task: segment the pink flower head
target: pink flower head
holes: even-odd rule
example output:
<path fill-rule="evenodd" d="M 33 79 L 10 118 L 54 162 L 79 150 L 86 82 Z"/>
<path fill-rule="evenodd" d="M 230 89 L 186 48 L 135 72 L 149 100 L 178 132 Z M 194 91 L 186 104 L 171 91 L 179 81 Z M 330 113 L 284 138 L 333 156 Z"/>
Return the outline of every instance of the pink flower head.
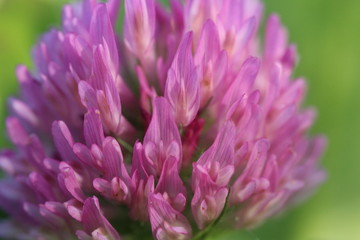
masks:
<path fill-rule="evenodd" d="M 110 0 L 105 3 L 95 0 L 84 0 L 64 7 L 62 26 L 58 31 L 54 29 L 43 35 L 34 49 L 35 70 L 31 72 L 24 65 L 17 68 L 20 91 L 19 97 L 9 99 L 10 114 L 6 121 L 7 132 L 15 148 L 0 151 L 0 167 L 7 173 L 0 183 L 0 206 L 11 218 L 0 223 L 0 237 L 6 239 L 98 239 L 142 238 L 151 235 L 156 239 L 189 239 L 207 232 L 224 217 L 230 219 L 237 228 L 251 228 L 310 194 L 325 179 L 325 172 L 317 165 L 326 143 L 323 137 L 309 137 L 307 133 L 315 118 L 315 110 L 301 108 L 306 86 L 305 80 L 291 78 L 297 60 L 296 47 L 287 43 L 287 33 L 276 15 L 271 15 L 266 25 L 264 47 L 260 46 L 257 33 L 261 18 L 262 4 L 256 0 L 230 0 L 218 1 L 202 0 L 170 1 L 169 9 L 152 0 Z M 123 34 L 115 32 L 119 9 L 123 6 L 125 10 Z"/>

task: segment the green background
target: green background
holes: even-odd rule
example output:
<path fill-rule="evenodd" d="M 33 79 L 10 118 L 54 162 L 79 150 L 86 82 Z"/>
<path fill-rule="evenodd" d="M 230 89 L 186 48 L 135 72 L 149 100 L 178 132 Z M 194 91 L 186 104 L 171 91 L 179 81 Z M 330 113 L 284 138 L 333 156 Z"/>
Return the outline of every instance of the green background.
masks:
<path fill-rule="evenodd" d="M 300 62 L 296 71 L 296 76 L 305 76 L 308 80 L 309 87 L 306 104 L 318 107 L 319 116 L 312 131 L 314 133 L 324 133 L 328 137 L 329 145 L 322 162 L 328 173 L 328 179 L 312 198 L 300 206 L 284 214 L 269 221 L 256 230 L 241 232 L 235 231 L 219 236 L 211 236 L 216 239 L 283 240 L 360 240 L 360 100 L 360 1 L 352 0 L 337 1 L 333 0 L 265 0 L 266 17 L 269 13 L 275 12 L 279 14 L 283 22 L 289 30 L 291 41 L 297 44 L 300 57 Z M 0 142 L 1 146 L 9 146 L 5 136 L 4 123 L 4 118 L 6 106 L 6 97 L 16 93 L 17 84 L 15 78 L 14 69 L 17 64 L 23 63 L 32 68 L 31 57 L 31 48 L 35 43 L 40 34 L 46 31 L 51 27 L 60 25 L 61 7 L 64 0 L 0 0 Z"/>

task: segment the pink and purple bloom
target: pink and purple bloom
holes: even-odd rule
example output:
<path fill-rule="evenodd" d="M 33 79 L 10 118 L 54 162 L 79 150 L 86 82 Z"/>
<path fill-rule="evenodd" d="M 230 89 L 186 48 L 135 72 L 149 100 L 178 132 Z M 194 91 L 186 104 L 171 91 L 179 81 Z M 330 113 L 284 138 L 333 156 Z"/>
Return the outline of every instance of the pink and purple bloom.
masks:
<path fill-rule="evenodd" d="M 0 167 L 7 173 L 0 183 L 0 206 L 11 218 L 0 223 L 0 237 L 6 239 L 121 239 L 125 237 L 142 238 L 143 234 L 151 235 L 156 239 L 189 239 L 200 236 L 220 220 L 231 219 L 236 228 L 252 228 L 310 193 L 324 180 L 325 172 L 317 165 L 326 143 L 322 136 L 310 137 L 307 133 L 315 117 L 314 109 L 303 109 L 302 105 L 306 84 L 303 79 L 293 79 L 292 72 L 297 60 L 296 46 L 288 44 L 287 33 L 276 15 L 271 15 L 267 21 L 263 45 L 258 33 L 262 12 L 262 4 L 257 0 L 170 0 L 168 8 L 153 0 L 109 0 L 105 2 L 93 0 L 84 1 L 63 7 L 62 27 L 50 31 L 41 37 L 33 52 L 36 69 L 30 71 L 24 66 L 17 67 L 17 76 L 20 86 L 20 95 L 9 99 L 10 116 L 6 120 L 8 135 L 15 148 L 0 150 Z M 116 33 L 115 28 L 122 6 L 125 10 L 123 33 Z"/>

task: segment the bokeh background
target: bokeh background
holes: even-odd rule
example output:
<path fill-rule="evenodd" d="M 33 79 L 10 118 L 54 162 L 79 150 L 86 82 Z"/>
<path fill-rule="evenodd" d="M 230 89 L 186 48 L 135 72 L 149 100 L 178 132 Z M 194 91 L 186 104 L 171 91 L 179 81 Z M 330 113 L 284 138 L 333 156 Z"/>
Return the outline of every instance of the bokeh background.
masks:
<path fill-rule="evenodd" d="M 212 239 L 284 240 L 360 240 L 360 234 L 360 0 L 344 0 L 340 1 L 330 0 L 264 0 L 266 17 L 273 12 L 278 13 L 289 31 L 291 41 L 297 44 L 300 55 L 300 60 L 295 76 L 305 76 L 308 80 L 309 87 L 306 104 L 318 107 L 319 116 L 311 133 L 322 133 L 328 136 L 329 145 L 322 162 L 328 173 L 328 179 L 316 193 L 313 197 L 300 206 L 285 213 L 269 221 L 257 229 L 250 231 L 230 231 L 225 234 L 211 236 Z M 40 35 L 51 27 L 60 26 L 61 6 L 67 0 L 0 0 L 0 147 L 9 146 L 4 129 L 4 117 L 6 113 L 6 97 L 16 94 L 17 85 L 14 72 L 16 64 L 23 63 L 32 68 L 31 55 L 31 49 Z"/>

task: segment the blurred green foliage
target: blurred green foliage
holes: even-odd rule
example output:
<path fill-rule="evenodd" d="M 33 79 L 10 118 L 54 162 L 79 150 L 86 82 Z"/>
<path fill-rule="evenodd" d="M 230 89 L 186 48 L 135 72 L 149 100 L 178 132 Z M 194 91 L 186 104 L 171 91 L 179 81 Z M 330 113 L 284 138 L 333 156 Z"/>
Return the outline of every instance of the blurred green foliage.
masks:
<path fill-rule="evenodd" d="M 17 87 L 17 83 L 15 79 L 15 67 L 19 64 L 25 64 L 32 69 L 31 52 L 32 47 L 43 32 L 47 31 L 50 27 L 59 26 L 61 17 L 60 8 L 65 1 L 58 0 L 54 1 L 46 0 L 0 0 L 0 80 L 1 84 L 0 91 L 0 146 L 8 145 L 5 135 L 4 120 L 6 108 L 6 97 L 15 93 Z"/>
<path fill-rule="evenodd" d="M 225 234 L 212 236 L 212 239 L 280 240 L 360 240 L 360 96 L 360 1 L 350 0 L 335 1 L 331 0 L 264 0 L 266 15 L 273 12 L 277 12 L 289 30 L 291 41 L 296 43 L 301 57 L 295 76 L 305 76 L 308 80 L 309 89 L 306 105 L 316 106 L 319 116 L 312 132 L 326 134 L 329 140 L 328 149 L 324 157 L 323 164 L 328 172 L 328 180 L 311 199 L 300 206 L 271 220 L 256 230 L 242 232 L 236 231 L 229 231 Z M 16 64 L 23 63 L 31 68 L 31 49 L 40 35 L 51 27 L 60 26 L 61 6 L 66 0 L 0 0 L 0 146 L 9 146 L 5 136 L 4 121 L 7 96 L 15 94 L 17 85 L 14 72 Z"/>

